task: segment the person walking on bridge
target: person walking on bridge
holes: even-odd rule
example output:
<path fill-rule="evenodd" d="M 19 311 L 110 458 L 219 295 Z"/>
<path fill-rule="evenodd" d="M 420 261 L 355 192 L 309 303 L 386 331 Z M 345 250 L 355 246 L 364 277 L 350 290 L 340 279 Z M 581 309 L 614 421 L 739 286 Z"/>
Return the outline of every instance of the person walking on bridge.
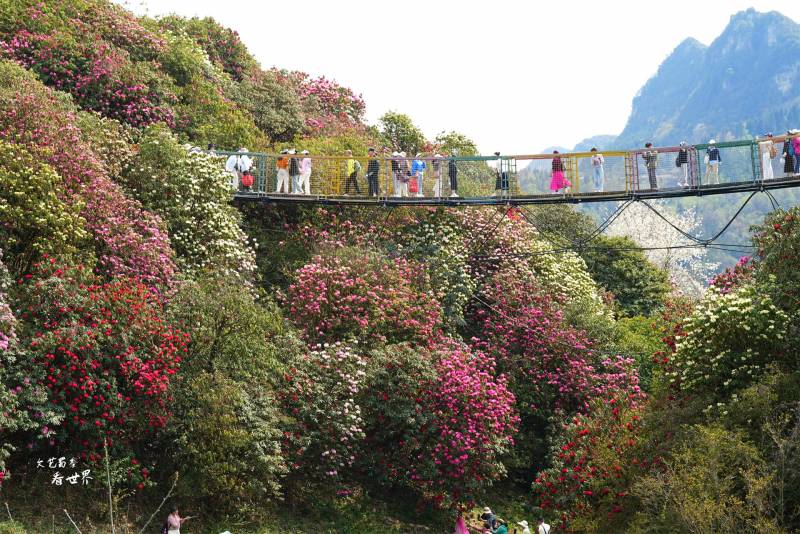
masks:
<path fill-rule="evenodd" d="M 432 161 L 432 167 L 434 175 L 433 197 L 442 197 L 442 157 L 439 153 L 434 153 Z"/>
<path fill-rule="evenodd" d="M 289 174 L 288 165 L 289 167 L 288 149 L 281 150 L 281 156 L 277 159 L 276 164 L 277 175 L 276 178 L 276 193 L 289 193 Z"/>
<path fill-rule="evenodd" d="M 291 178 L 292 188 L 292 194 L 302 194 L 300 163 L 297 157 L 293 157 L 297 154 L 295 149 L 291 149 L 289 152 L 290 156 L 289 163 L 289 173 Z"/>
<path fill-rule="evenodd" d="M 658 151 L 654 148 L 652 143 L 649 142 L 645 144 L 646 151 L 642 153 L 648 173 L 649 184 L 651 190 L 656 191 L 658 187 L 656 172 L 658 161 Z"/>
<path fill-rule="evenodd" d="M 376 197 L 379 196 L 379 187 L 378 180 L 380 169 L 380 164 L 376 156 L 375 148 L 370 147 L 368 150 L 368 157 L 369 159 L 367 169 L 368 195 L 372 197 Z"/>
<path fill-rule="evenodd" d="M 681 180 L 679 176 L 678 183 L 678 187 L 689 187 L 689 153 L 686 141 L 682 141 L 676 159 L 676 165 L 683 171 L 683 180 Z"/>
<path fill-rule="evenodd" d="M 422 158 L 422 153 L 417 153 L 413 162 L 411 170 L 412 178 L 417 181 L 417 189 L 416 196 L 421 198 L 424 194 L 423 189 L 424 174 L 427 167 L 426 162 Z"/>
<path fill-rule="evenodd" d="M 457 154 L 454 150 L 450 155 L 448 163 L 448 175 L 450 183 L 451 195 L 449 195 L 453 198 L 458 197 L 458 171 L 457 164 L 455 158 Z"/>
<path fill-rule="evenodd" d="M 711 139 L 709 142 L 709 146 L 706 153 L 706 160 L 707 168 L 706 166 L 707 184 L 719 184 L 719 166 L 721 163 L 721 158 L 720 151 L 716 144 L 715 140 Z"/>
<path fill-rule="evenodd" d="M 773 140 L 773 133 L 768 133 L 765 139 L 758 143 L 759 149 L 761 153 L 762 167 L 762 180 L 770 180 L 774 179 L 774 173 L 772 165 L 772 160 L 776 155 L 776 149 Z"/>
<path fill-rule="evenodd" d="M 788 130 L 786 139 L 785 139 L 783 148 L 784 168 L 784 175 L 788 177 L 794 172 L 794 163 L 797 158 L 795 154 L 791 136 L 792 134 L 792 130 Z"/>
<path fill-rule="evenodd" d="M 346 180 L 345 182 L 344 193 L 346 197 L 354 187 L 356 194 L 360 196 L 360 190 L 357 179 L 357 175 L 361 169 L 361 163 L 352 157 L 352 151 L 347 149 L 346 154 L 347 158 L 345 162 Z"/>
<path fill-rule="evenodd" d="M 553 151 L 554 156 L 552 160 L 551 167 L 552 173 L 550 187 L 551 192 L 555 194 L 560 193 L 561 189 L 566 190 L 566 179 L 564 175 L 564 170 L 566 169 L 557 149 Z"/>
<path fill-rule="evenodd" d="M 789 131 L 792 136 L 791 143 L 794 156 L 794 163 L 793 174 L 800 174 L 800 135 L 800 131 L 794 129 Z"/>

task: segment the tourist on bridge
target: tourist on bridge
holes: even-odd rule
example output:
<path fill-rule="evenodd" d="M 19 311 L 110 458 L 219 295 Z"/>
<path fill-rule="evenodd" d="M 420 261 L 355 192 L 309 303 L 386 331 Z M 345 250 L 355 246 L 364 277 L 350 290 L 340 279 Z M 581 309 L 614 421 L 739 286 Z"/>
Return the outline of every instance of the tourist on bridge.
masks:
<path fill-rule="evenodd" d="M 311 195 L 310 186 L 310 178 L 312 170 L 312 161 L 309 155 L 309 150 L 304 150 L 300 153 L 304 156 L 300 163 L 300 171 L 301 193 L 307 195 Z"/>
<path fill-rule="evenodd" d="M 358 174 L 361 170 L 361 166 L 360 162 L 353 158 L 351 149 L 345 152 L 347 158 L 345 162 L 346 180 L 344 190 L 344 195 L 348 196 L 351 190 L 354 188 L 357 195 L 361 194 L 357 179 Z"/>
<path fill-rule="evenodd" d="M 794 168 L 793 170 L 794 174 L 800 174 L 800 135 L 800 131 L 795 129 L 790 131 L 791 135 L 793 136 L 791 140 L 794 157 Z"/>
<path fill-rule="evenodd" d="M 376 156 L 376 152 L 374 148 L 370 147 L 368 150 L 368 156 L 369 158 L 366 175 L 368 184 L 368 190 L 369 196 L 374 197 L 379 196 L 379 189 L 378 180 L 380 169 L 380 164 Z"/>
<path fill-rule="evenodd" d="M 401 187 L 402 179 L 400 167 L 399 152 L 393 151 L 391 155 L 391 171 L 392 175 L 393 197 L 399 197 L 401 193 Z"/>
<path fill-rule="evenodd" d="M 715 139 L 710 139 L 706 154 L 706 168 L 707 184 L 719 184 L 719 167 L 721 163 L 721 158 L 720 151 L 716 144 Z"/>
<path fill-rule="evenodd" d="M 569 183 L 564 174 L 565 168 L 563 161 L 559 155 L 559 151 L 554 149 L 553 153 L 554 155 L 551 166 L 552 172 L 550 187 L 551 192 L 555 194 L 560 193 L 563 188 L 565 193 Z"/>
<path fill-rule="evenodd" d="M 423 179 L 425 171 L 427 166 L 426 162 L 422 158 L 422 153 L 417 153 L 411 167 L 411 173 L 412 177 L 416 180 L 417 188 L 416 197 L 423 197 Z"/>
<path fill-rule="evenodd" d="M 677 155 L 676 162 L 676 166 L 680 168 L 683 173 L 683 177 L 682 182 L 679 176 L 678 183 L 678 187 L 689 187 L 689 150 L 686 141 L 682 141 L 680 144 L 680 148 Z"/>
<path fill-rule="evenodd" d="M 458 171 L 457 164 L 455 158 L 457 154 L 454 150 L 450 155 L 448 166 L 448 175 L 450 183 L 451 194 L 450 196 L 454 198 L 459 196 L 457 191 L 458 189 Z"/>
<path fill-rule="evenodd" d="M 302 194 L 301 182 L 300 179 L 301 176 L 300 165 L 297 157 L 289 157 L 289 173 L 291 178 L 292 188 L 292 194 Z M 292 148 L 289 152 L 289 155 L 294 156 L 296 155 L 296 150 Z"/>
<path fill-rule="evenodd" d="M 598 152 L 597 148 L 593 147 L 591 151 L 593 154 L 591 158 L 591 166 L 595 192 L 604 192 L 604 156 Z"/>
<path fill-rule="evenodd" d="M 772 139 L 774 134 L 768 133 L 765 139 L 759 142 L 758 144 L 762 162 L 762 180 L 770 180 L 774 179 L 774 173 L 772 165 L 772 160 L 777 154 L 777 150 Z"/>
<path fill-rule="evenodd" d="M 794 146 L 793 145 L 791 136 L 792 134 L 792 130 L 787 130 L 787 137 L 784 142 L 783 151 L 784 168 L 784 172 L 785 176 L 790 176 L 794 172 L 795 162 Z"/>
<path fill-rule="evenodd" d="M 650 189 L 654 191 L 658 189 L 656 171 L 658 163 L 658 153 L 651 142 L 649 142 L 644 145 L 647 150 L 643 152 L 643 156 L 648 173 Z"/>
<path fill-rule="evenodd" d="M 495 196 L 500 196 L 508 193 L 509 187 L 509 182 L 508 161 L 501 158 L 500 156 L 500 152 L 495 152 L 494 154 L 497 158 L 496 178 L 495 191 Z"/>
<path fill-rule="evenodd" d="M 432 165 L 434 176 L 433 197 L 442 197 L 442 156 L 436 152 L 433 156 Z"/>
<path fill-rule="evenodd" d="M 288 168 L 289 166 L 288 149 L 281 150 L 281 157 L 277 158 L 276 165 L 277 174 L 276 179 L 277 184 L 276 187 L 276 193 L 289 193 L 289 172 Z"/>

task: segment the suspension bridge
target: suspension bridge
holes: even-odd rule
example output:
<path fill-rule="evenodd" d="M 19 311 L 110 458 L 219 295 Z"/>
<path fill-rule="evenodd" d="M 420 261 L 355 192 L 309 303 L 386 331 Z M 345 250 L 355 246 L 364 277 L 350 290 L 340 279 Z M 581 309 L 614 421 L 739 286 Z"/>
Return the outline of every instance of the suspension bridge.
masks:
<path fill-rule="evenodd" d="M 408 158 L 382 152 L 373 156 L 328 156 L 300 154 L 271 154 L 251 152 L 216 152 L 226 160 L 236 202 L 384 206 L 426 206 L 513 205 L 625 201 L 766 191 L 800 186 L 800 174 L 793 173 L 791 155 L 783 152 L 788 136 L 777 136 L 768 140 L 746 140 L 684 146 L 644 148 L 634 150 L 525 155 L 465 156 L 442 155 Z M 553 170 L 560 170 L 568 186 L 551 191 Z M 597 181 L 592 158 L 602 154 L 602 180 Z M 244 157 L 248 167 L 245 177 L 235 166 Z M 708 154 L 715 149 L 717 164 L 709 163 Z"/>

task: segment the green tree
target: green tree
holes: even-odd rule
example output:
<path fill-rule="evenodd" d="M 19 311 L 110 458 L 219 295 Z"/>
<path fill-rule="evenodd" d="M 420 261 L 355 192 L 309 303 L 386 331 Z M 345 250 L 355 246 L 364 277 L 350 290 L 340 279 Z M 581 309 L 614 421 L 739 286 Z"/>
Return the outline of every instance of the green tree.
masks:
<path fill-rule="evenodd" d="M 233 94 L 233 98 L 251 113 L 257 127 L 268 136 L 272 142 L 285 142 L 290 141 L 304 130 L 305 121 L 302 111 L 300 99 L 288 84 L 282 84 L 274 71 L 259 72 L 252 77 L 244 79 Z"/>
<path fill-rule="evenodd" d="M 426 142 L 425 137 L 421 130 L 413 123 L 411 118 L 407 115 L 393 111 L 389 111 L 379 118 L 379 125 L 381 134 L 386 138 L 387 143 L 397 150 L 405 151 L 410 156 L 419 151 Z"/>
<path fill-rule="evenodd" d="M 668 273 L 649 262 L 644 254 L 629 237 L 608 237 L 600 235 L 596 238 L 580 252 L 592 276 L 597 283 L 613 294 L 623 314 L 628 316 L 649 315 L 663 305 L 670 291 Z"/>
<path fill-rule="evenodd" d="M 439 146 L 440 150 L 448 154 L 455 153 L 460 156 L 475 156 L 479 155 L 478 148 L 474 141 L 463 134 L 455 131 L 445 132 L 443 131 L 436 136 L 435 140 L 435 144 Z"/>

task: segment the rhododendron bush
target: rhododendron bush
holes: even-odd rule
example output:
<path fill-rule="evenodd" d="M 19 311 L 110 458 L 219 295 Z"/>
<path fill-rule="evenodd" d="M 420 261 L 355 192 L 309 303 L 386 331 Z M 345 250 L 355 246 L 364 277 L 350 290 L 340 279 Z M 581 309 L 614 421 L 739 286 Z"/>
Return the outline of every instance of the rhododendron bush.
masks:
<path fill-rule="evenodd" d="M 350 337 L 369 342 L 393 342 L 410 341 L 422 344 L 430 343 L 438 326 L 440 312 L 438 303 L 428 291 L 428 279 L 424 268 L 417 263 L 400 258 L 388 259 L 378 254 L 357 249 L 344 249 L 316 256 L 297 272 L 296 281 L 289 286 L 285 298 L 285 304 L 290 317 L 306 339 L 316 342 L 342 339 Z"/>
<path fill-rule="evenodd" d="M 58 415 L 57 423 L 40 426 L 36 439 L 81 453 L 90 460 L 98 457 L 105 438 L 131 446 L 165 425 L 169 412 L 168 403 L 171 383 L 186 349 L 186 337 L 163 319 L 162 306 L 150 288 L 135 279 L 118 278 L 106 283 L 83 270 L 63 270 L 54 259 L 36 265 L 33 272 L 20 278 L 15 292 L 21 307 L 19 337 L 27 355 L 18 362 L 28 372 L 25 382 L 11 385 L 21 392 L 29 388 L 45 388 L 48 396 L 44 405 L 26 406 L 35 418 L 50 410 Z"/>
<path fill-rule="evenodd" d="M 133 275 L 155 284 L 170 283 L 175 269 L 168 237 L 158 217 L 142 209 L 139 203 L 126 197 L 120 187 L 108 178 L 100 157 L 95 154 L 92 146 L 86 143 L 77 125 L 79 113 L 67 99 L 44 87 L 19 68 L 7 62 L 0 62 L 0 138 L 26 146 L 32 155 L 49 164 L 61 177 L 65 191 L 63 201 L 68 204 L 81 206 L 81 215 L 86 221 L 85 226 L 93 236 L 100 270 L 110 275 Z"/>
<path fill-rule="evenodd" d="M 413 489 L 437 505 L 454 507 L 459 503 L 473 502 L 506 473 L 501 459 L 511 448 L 518 420 L 514 406 L 515 397 L 508 389 L 505 376 L 496 374 L 492 359 L 453 340 L 441 340 L 433 350 L 414 349 L 409 346 L 391 346 L 373 353 L 369 374 L 369 389 L 364 391 L 363 411 L 366 427 L 367 471 L 382 484 L 402 486 Z"/>

